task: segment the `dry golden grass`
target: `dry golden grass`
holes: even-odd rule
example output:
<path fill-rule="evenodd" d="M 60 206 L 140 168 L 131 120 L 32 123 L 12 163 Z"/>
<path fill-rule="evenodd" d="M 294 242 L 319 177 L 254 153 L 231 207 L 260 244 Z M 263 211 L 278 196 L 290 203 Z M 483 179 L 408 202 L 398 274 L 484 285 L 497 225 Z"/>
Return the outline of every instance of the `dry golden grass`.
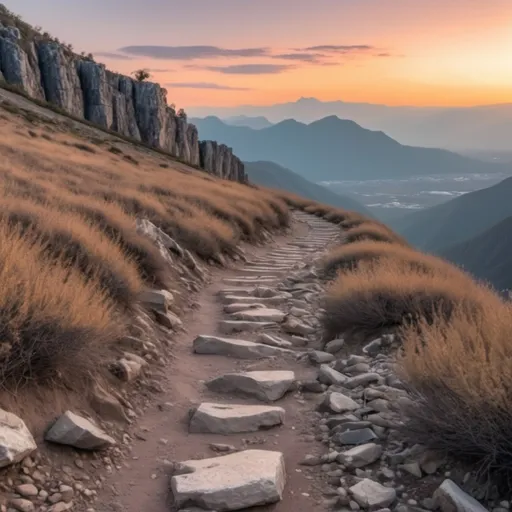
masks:
<path fill-rule="evenodd" d="M 96 372 L 100 366 L 93 354 L 104 355 L 128 320 L 122 314 L 132 307 L 142 286 L 179 287 L 173 280 L 174 270 L 151 242 L 136 231 L 136 217 L 147 218 L 182 245 L 204 260 L 224 261 L 224 256 L 235 255 L 240 241 L 258 241 L 266 230 L 288 225 L 288 207 L 284 200 L 271 192 L 217 179 L 150 150 L 110 139 L 108 135 L 93 137 L 89 128 L 78 134 L 62 124 L 44 121 L 35 113 L 25 114 L 14 108 L 1 110 L 2 120 L 0 127 L 0 284 L 3 290 L 1 309 L 3 351 L 0 360 L 1 382 L 59 381 L 59 374 L 66 383 L 64 363 L 79 377 L 89 373 L 91 366 L 82 362 L 81 354 L 87 351 Z"/>
<path fill-rule="evenodd" d="M 472 297 L 485 305 L 479 313 L 469 312 L 463 307 L 456 308 L 449 321 L 437 316 L 429 323 L 423 320 L 415 328 L 407 327 L 401 333 L 403 344 L 403 355 L 400 360 L 401 376 L 407 384 L 412 395 L 412 403 L 406 409 L 407 427 L 414 441 L 451 454 L 468 462 L 474 462 L 508 493 L 512 480 L 512 345 L 510 341 L 512 330 L 512 310 L 510 305 L 501 303 L 498 298 L 484 290 Z"/>
<path fill-rule="evenodd" d="M 352 271 L 358 268 L 361 263 L 368 262 L 375 262 L 382 258 L 390 258 L 396 260 L 399 264 L 410 268 L 414 271 L 419 273 L 424 272 L 430 272 L 434 271 L 440 275 L 449 276 L 462 274 L 461 270 L 444 260 L 434 256 L 422 253 L 411 248 L 394 243 L 387 243 L 364 240 L 350 244 L 338 246 L 328 253 L 321 262 L 321 266 L 322 272 L 325 277 L 331 278 L 335 277 L 338 271 Z"/>
<path fill-rule="evenodd" d="M 349 244 L 366 240 L 377 242 L 397 243 L 398 244 L 407 245 L 406 241 L 398 235 L 394 233 L 387 227 L 377 222 L 367 221 L 349 229 L 346 228 L 345 239 L 345 243 Z"/>
<path fill-rule="evenodd" d="M 46 252 L 48 244 L 36 238 L 28 240 L 25 234 L 1 221 L 0 226 L 0 282 L 3 290 L 0 296 L 0 321 L 1 329 L 0 360 L 0 386 L 17 388 L 25 383 L 56 381 L 60 384 L 75 388 L 81 386 L 98 363 L 95 354 L 103 345 L 113 343 L 122 333 L 114 302 L 105 294 L 95 280 L 85 278 L 80 271 L 66 261 L 48 260 Z"/>
<path fill-rule="evenodd" d="M 437 312 L 448 319 L 455 305 L 461 303 L 465 304 L 469 311 L 478 308 L 480 303 L 473 297 L 478 285 L 462 273 L 455 272 L 449 279 L 435 268 L 418 271 L 394 258 L 386 257 L 374 262 L 362 264 L 353 272 L 341 273 L 328 290 L 325 298 L 323 323 L 326 339 L 330 340 L 337 336 L 361 335 L 365 338 L 378 335 L 383 330 L 395 329 L 407 322 L 416 322 L 423 318 L 430 322 Z"/>

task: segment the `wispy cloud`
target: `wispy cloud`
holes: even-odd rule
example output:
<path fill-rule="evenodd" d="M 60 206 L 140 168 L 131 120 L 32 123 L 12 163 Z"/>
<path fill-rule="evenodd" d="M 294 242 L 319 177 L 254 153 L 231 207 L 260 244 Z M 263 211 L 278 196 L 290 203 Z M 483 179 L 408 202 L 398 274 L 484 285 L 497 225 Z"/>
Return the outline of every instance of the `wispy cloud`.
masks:
<path fill-rule="evenodd" d="M 301 51 L 312 52 L 320 52 L 339 53 L 343 54 L 364 52 L 368 51 L 375 50 L 374 46 L 363 44 L 365 45 L 323 45 L 313 46 L 301 49 Z"/>
<path fill-rule="evenodd" d="M 155 73 L 165 73 L 177 71 L 175 69 L 167 68 L 146 68 L 148 72 Z"/>
<path fill-rule="evenodd" d="M 94 54 L 97 56 L 107 58 L 115 60 L 131 60 L 134 58 L 131 56 L 117 53 L 113 52 L 98 52 Z"/>
<path fill-rule="evenodd" d="M 127 46 L 121 48 L 117 51 L 132 55 L 147 57 L 156 59 L 175 60 L 189 60 L 206 59 L 226 57 L 256 57 L 268 55 L 269 51 L 265 48 L 252 48 L 230 49 L 222 48 L 215 46 L 159 46 L 144 45 L 140 46 Z"/>
<path fill-rule="evenodd" d="M 297 53 L 285 53 L 272 55 L 272 58 L 276 59 L 289 60 L 300 62 L 309 63 L 322 63 L 323 59 L 325 58 L 325 54 L 315 53 L 310 53 L 301 52 Z"/>
<path fill-rule="evenodd" d="M 216 90 L 241 91 L 245 91 L 250 90 L 250 88 L 240 87 L 234 87 L 226 85 L 214 83 L 204 82 L 176 82 L 164 84 L 166 87 L 175 88 L 203 89 Z"/>
<path fill-rule="evenodd" d="M 267 74 L 279 74 L 294 68 L 296 66 L 277 64 L 243 64 L 239 65 L 217 66 L 206 66 L 201 69 L 227 74 L 244 74 L 248 75 Z"/>

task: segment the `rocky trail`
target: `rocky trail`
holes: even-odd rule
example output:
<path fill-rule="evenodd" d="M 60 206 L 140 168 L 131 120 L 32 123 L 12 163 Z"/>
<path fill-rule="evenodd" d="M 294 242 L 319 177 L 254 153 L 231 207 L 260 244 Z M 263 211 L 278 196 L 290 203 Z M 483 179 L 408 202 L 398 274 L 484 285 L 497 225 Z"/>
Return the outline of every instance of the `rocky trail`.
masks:
<path fill-rule="evenodd" d="M 61 468 L 55 458 L 51 467 L 44 465 L 39 455 L 23 458 L 21 438 L 17 438 L 21 475 L 1 484 L 4 490 L 16 488 L 8 507 L 1 505 L 1 512 L 62 512 L 68 510 L 83 512 L 220 512 L 255 509 L 262 512 L 341 511 L 422 512 L 439 509 L 443 512 L 483 512 L 487 510 L 461 488 L 482 499 L 472 473 L 407 438 L 402 429 L 400 409 L 411 399 L 395 373 L 395 337 L 384 334 L 360 347 L 343 339 L 321 341 L 320 304 L 327 283 L 320 277 L 316 264 L 331 246 L 342 241 L 339 227 L 313 216 L 295 212 L 291 234 L 280 236 L 264 247 L 253 248 L 247 262 L 234 269 L 214 271 L 211 283 L 198 293 L 192 309 L 182 317 L 183 329 L 170 340 L 172 359 L 161 366 L 161 374 L 145 407 L 130 416 L 135 420 L 120 433 L 117 428 L 104 430 L 72 412 L 62 415 L 46 434 L 46 440 L 83 449 L 92 454 L 77 453 L 73 464 L 65 451 Z M 508 512 L 510 501 L 494 501 L 492 512 Z M 109 452 L 95 451 L 109 446 Z M 129 371 L 130 361 L 122 360 Z"/>
<path fill-rule="evenodd" d="M 319 303 L 325 287 L 314 266 L 332 244 L 341 242 L 339 228 L 311 215 L 296 213 L 293 234 L 257 250 L 241 269 L 219 272 L 210 286 L 198 296 L 198 308 L 183 319 L 186 330 L 173 344 L 173 360 L 158 403 L 144 413 L 132 434 L 131 457 L 106 482 L 92 511 L 211 512 L 253 509 L 276 512 L 339 510 L 393 510 L 401 512 L 419 512 L 441 508 L 443 512 L 486 510 L 450 479 L 470 484 L 471 477 L 450 466 L 446 457 L 408 442 L 400 428 L 398 406 L 410 399 L 394 372 L 394 339 L 391 334 L 372 341 L 361 350 L 348 350 L 343 339 L 332 340 L 322 348 Z M 502 501 L 494 512 L 505 512 L 511 504 Z"/>
<path fill-rule="evenodd" d="M 316 369 L 301 360 L 317 336 L 316 303 L 322 290 L 312 269 L 311 263 L 339 238 L 339 229 L 323 220 L 304 214 L 297 214 L 293 237 L 282 237 L 274 244 L 256 250 L 248 263 L 238 270 L 222 271 L 197 299 L 198 308 L 183 319 L 186 332 L 173 342 L 173 362 L 159 402 L 139 420 L 130 459 L 120 471 L 108 479 L 110 486 L 98 502 L 97 510 L 152 511 L 185 510 L 195 502 L 207 510 L 236 510 L 282 500 L 261 510 L 289 511 L 302 509 L 321 510 L 322 475 L 312 476 L 300 463 L 316 443 L 314 433 L 317 416 L 312 405 L 299 390 L 299 381 L 315 384 Z M 175 462 L 214 458 L 223 465 L 216 469 L 198 470 L 192 475 L 169 475 L 176 471 Z"/>

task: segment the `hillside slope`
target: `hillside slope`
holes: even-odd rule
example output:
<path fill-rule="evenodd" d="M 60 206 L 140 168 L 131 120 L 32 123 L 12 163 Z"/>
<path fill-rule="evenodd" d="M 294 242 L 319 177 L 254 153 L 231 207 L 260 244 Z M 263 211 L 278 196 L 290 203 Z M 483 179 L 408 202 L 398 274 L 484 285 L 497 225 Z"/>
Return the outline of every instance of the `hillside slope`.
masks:
<path fill-rule="evenodd" d="M 512 289 L 512 217 L 509 217 L 477 236 L 459 244 L 451 246 L 441 251 L 441 256 L 461 266 L 476 277 L 489 282 L 498 290 Z"/>
<path fill-rule="evenodd" d="M 354 122 L 331 116 L 307 125 L 293 120 L 287 120 L 267 128 L 256 130 L 241 126 L 231 126 L 214 117 L 194 120 L 201 138 L 215 138 L 229 146 L 245 161 L 255 161 L 260 160 L 271 161 L 293 170 L 307 179 L 317 182 L 350 179 L 373 179 L 403 177 L 434 174 L 453 174 L 503 172 L 512 166 L 482 162 L 444 150 L 405 146 L 400 144 L 382 132 L 366 130 Z"/>
<path fill-rule="evenodd" d="M 491 187 L 466 194 L 447 202 L 428 209 L 412 213 L 403 219 L 391 223 L 394 228 L 412 244 L 422 249 L 436 252 L 455 244 L 462 242 L 480 234 L 506 218 L 512 215 L 512 176 Z"/>
<path fill-rule="evenodd" d="M 250 181 L 256 184 L 271 188 L 284 190 L 314 201 L 358 212 L 371 217 L 371 212 L 358 202 L 350 197 L 334 193 L 327 188 L 309 181 L 290 170 L 271 162 L 259 161 L 255 162 L 244 162 L 246 172 Z"/>

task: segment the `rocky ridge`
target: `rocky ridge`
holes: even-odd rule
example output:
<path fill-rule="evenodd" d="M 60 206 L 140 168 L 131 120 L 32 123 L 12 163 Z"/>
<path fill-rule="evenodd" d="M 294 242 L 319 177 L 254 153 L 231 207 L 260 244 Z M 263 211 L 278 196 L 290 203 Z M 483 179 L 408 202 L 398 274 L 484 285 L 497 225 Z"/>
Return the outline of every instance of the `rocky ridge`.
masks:
<path fill-rule="evenodd" d="M 51 104 L 75 118 L 84 119 L 99 126 L 166 152 L 185 163 L 202 169 L 211 174 L 230 180 L 241 182 L 247 182 L 243 164 L 227 146 L 211 141 L 199 141 L 197 129 L 167 104 L 166 91 L 156 83 L 140 82 L 129 77 L 109 71 L 104 65 L 74 53 L 60 43 L 42 37 L 24 38 L 17 26 L 0 24 L 0 80 L 19 88 L 30 98 Z"/>

